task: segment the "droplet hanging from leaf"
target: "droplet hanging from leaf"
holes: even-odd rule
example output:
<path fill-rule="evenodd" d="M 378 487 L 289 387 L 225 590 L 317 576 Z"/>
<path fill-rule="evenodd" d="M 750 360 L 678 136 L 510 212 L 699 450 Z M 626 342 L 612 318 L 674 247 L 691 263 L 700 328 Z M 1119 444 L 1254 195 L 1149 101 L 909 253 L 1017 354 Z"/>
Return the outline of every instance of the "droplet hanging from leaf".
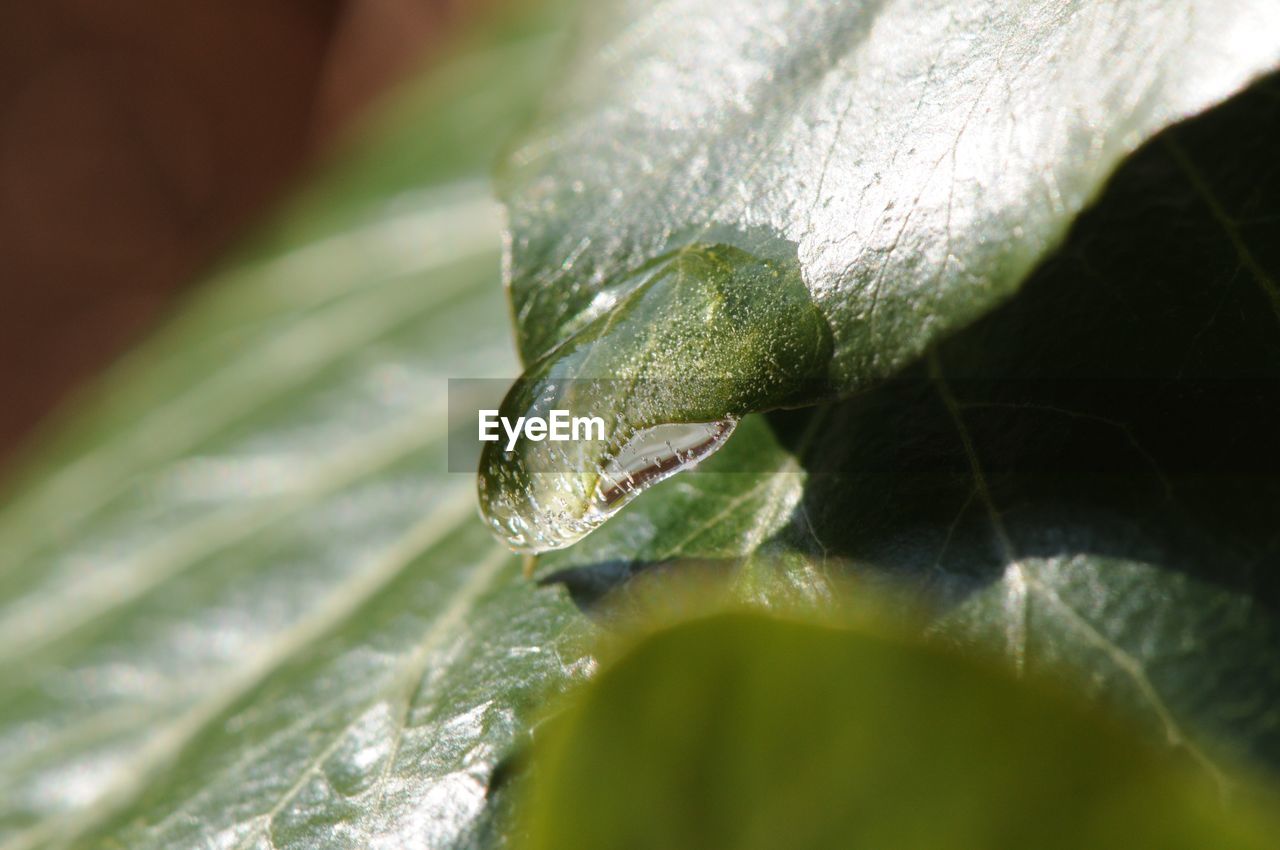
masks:
<path fill-rule="evenodd" d="M 585 310 L 580 329 L 531 365 L 509 391 L 500 408 L 502 418 L 548 417 L 553 410 L 567 410 L 571 416 L 600 417 L 608 424 L 604 440 L 517 440 L 510 452 L 502 442 L 487 443 L 481 458 L 478 486 L 481 509 L 493 532 L 514 550 L 536 552 L 566 547 L 606 521 L 645 489 L 710 457 L 730 436 L 738 418 L 748 413 L 805 403 L 817 395 L 830 358 L 830 328 L 812 304 L 794 261 L 763 259 L 726 244 L 694 244 L 654 259 L 615 287 L 609 310 L 596 316 Z"/>

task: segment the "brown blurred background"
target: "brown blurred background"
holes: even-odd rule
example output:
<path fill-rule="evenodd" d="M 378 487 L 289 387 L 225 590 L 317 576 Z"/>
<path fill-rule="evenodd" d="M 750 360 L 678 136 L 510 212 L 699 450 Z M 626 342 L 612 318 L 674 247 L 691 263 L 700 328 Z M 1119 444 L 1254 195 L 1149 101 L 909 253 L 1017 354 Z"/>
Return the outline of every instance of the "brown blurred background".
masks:
<path fill-rule="evenodd" d="M 80 382 L 97 371 L 159 316 L 171 295 L 304 172 L 306 165 L 343 135 L 377 97 L 439 44 L 463 13 L 460 0 L 0 0 L 0 475 L 39 422 Z"/>

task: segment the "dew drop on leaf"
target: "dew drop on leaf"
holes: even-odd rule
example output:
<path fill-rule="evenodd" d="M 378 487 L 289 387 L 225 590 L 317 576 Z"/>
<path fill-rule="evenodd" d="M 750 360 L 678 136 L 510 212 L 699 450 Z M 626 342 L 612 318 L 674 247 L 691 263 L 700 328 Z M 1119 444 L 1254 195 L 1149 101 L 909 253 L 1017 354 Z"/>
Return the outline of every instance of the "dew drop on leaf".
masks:
<path fill-rule="evenodd" d="M 520 417 L 550 418 L 552 411 L 566 411 L 569 417 L 596 417 L 605 423 L 603 438 L 563 441 L 518 439 L 508 452 L 507 440 L 485 443 L 477 482 L 481 512 L 497 537 L 516 551 L 539 552 L 568 546 L 608 520 L 645 489 L 706 459 L 729 440 L 739 417 L 754 412 L 802 404 L 819 394 L 832 351 L 830 330 L 811 301 L 793 258 L 763 259 L 726 244 L 694 244 L 658 257 L 613 286 L 615 298 L 603 311 L 588 304 L 566 338 L 529 366 L 505 397 L 498 414 L 514 424 Z"/>

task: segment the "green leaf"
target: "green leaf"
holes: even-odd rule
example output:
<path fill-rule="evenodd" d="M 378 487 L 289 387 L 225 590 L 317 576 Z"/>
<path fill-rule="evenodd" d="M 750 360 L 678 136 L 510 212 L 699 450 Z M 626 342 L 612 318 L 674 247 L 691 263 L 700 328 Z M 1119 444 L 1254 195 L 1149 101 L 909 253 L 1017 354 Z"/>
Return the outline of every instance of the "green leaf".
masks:
<path fill-rule="evenodd" d="M 842 595 L 845 583 L 902 592 L 905 607 L 924 606 L 932 635 L 980 651 L 1001 653 L 1023 674 L 1047 673 L 1143 722 L 1154 738 L 1175 747 L 1228 784 L 1240 759 L 1280 771 L 1280 448 L 1275 440 L 1274 411 L 1280 410 L 1280 238 L 1280 97 L 1273 77 L 1204 115 L 1164 133 L 1127 160 L 1096 203 L 1009 302 L 946 340 L 875 388 L 837 405 L 746 419 L 722 452 L 692 474 L 663 484 L 576 548 L 544 558 L 544 568 L 584 599 L 625 598 L 632 575 L 666 561 L 713 559 L 736 578 L 739 595 L 767 603 L 799 597 L 819 604 Z"/>
<path fill-rule="evenodd" d="M 216 273 L 158 335 L 126 358 L 24 477 L 0 515 L 0 847 L 152 847 L 493 846 L 506 834 L 506 792 L 489 780 L 525 735 L 525 718 L 546 692 L 584 675 L 592 662 L 577 642 L 582 617 L 562 592 L 522 581 L 518 560 L 495 543 L 475 516 L 474 479 L 444 472 L 446 378 L 458 375 L 509 375 L 514 365 L 499 276 L 501 225 L 484 175 L 502 139 L 522 116 L 560 42 L 563 9 L 524 11 L 472 38 L 399 99 L 371 144 L 296 201 L 280 222 Z"/>
<path fill-rule="evenodd" d="M 635 269 L 664 253 L 706 240 L 706 232 L 762 257 L 779 240 L 797 245 L 799 271 L 836 336 L 830 370 L 835 385 L 846 393 L 888 376 L 948 333 L 964 326 L 1012 295 L 1044 254 L 1054 247 L 1125 156 L 1160 129 L 1228 97 L 1280 62 L 1280 9 L 1267 0 L 1102 2 L 932 2 L 789 3 L 676 1 L 661 4 L 610 2 L 594 7 L 577 56 L 546 101 L 538 121 L 506 161 L 504 194 L 511 220 L 511 289 L 526 363 L 545 353 L 601 309 L 600 294 L 625 290 Z"/>
<path fill-rule="evenodd" d="M 1124 728 L 1101 725 L 1068 703 L 956 656 L 856 631 L 736 614 L 686 624 L 648 638 L 599 674 L 539 736 L 531 775 L 526 850 L 609 850 L 613 848 L 822 848 L 841 847 L 949 850 L 1036 848 L 1260 848 L 1272 846 L 1278 826 L 1261 810 L 1238 804 L 1228 813 L 1211 784 L 1171 758 L 1140 745 Z"/>

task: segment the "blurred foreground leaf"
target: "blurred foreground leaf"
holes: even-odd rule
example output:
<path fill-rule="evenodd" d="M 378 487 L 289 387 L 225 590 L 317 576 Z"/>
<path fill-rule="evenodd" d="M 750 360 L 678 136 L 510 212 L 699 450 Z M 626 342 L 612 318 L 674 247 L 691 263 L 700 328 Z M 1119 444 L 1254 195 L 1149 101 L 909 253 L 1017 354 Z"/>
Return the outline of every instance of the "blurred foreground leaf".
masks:
<path fill-rule="evenodd" d="M 1211 782 L 1135 741 L 1121 729 L 1103 726 L 1058 700 L 954 656 L 852 631 L 742 615 L 724 615 L 657 633 L 600 673 L 540 735 L 529 783 L 528 835 L 518 846 L 531 850 L 806 848 L 858 847 L 867 850 L 969 850 L 1181 848 L 1271 848 L 1278 825 L 1243 804 L 1228 813 Z"/>

